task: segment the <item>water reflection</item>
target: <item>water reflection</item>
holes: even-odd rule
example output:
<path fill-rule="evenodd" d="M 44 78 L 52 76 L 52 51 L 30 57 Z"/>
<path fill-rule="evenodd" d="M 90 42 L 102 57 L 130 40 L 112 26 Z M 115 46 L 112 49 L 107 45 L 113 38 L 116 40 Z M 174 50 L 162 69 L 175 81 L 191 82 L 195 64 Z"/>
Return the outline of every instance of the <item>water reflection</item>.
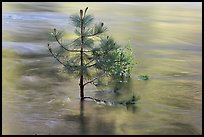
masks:
<path fill-rule="evenodd" d="M 202 134 L 202 59 L 202 28 L 202 10 L 201 3 L 98 3 L 23 3 L 3 3 L 2 26 L 3 49 L 2 62 L 2 126 L 2 130 L 3 134 Z M 74 78 L 69 74 L 65 75 L 59 71 L 60 65 L 50 55 L 47 49 L 48 34 L 54 27 L 60 30 L 65 30 L 66 38 L 70 39 L 74 37 L 72 33 L 74 29 L 69 22 L 69 18 L 70 14 L 77 13 L 79 9 L 88 6 L 91 13 L 96 17 L 96 21 L 102 21 L 108 26 L 109 32 L 119 43 L 126 44 L 129 40 L 133 49 L 135 60 L 138 64 L 134 66 L 132 78 L 129 85 L 124 85 L 122 89 L 116 94 L 110 91 L 97 89 L 91 86 L 86 86 L 86 95 L 109 100 L 121 100 L 126 99 L 134 94 L 142 97 L 135 106 L 111 105 L 107 106 L 90 101 L 86 101 L 81 105 L 79 101 L 79 93 L 78 80 Z M 139 74 L 146 74 L 150 75 L 150 79 L 146 81 L 137 80 Z"/>
<path fill-rule="evenodd" d="M 77 134 L 96 134 L 104 134 L 108 135 L 115 134 L 114 132 L 115 128 L 114 124 L 115 125 L 114 121 L 108 122 L 104 121 L 100 116 L 96 115 L 97 113 L 96 114 L 92 114 L 85 110 L 86 109 L 85 106 L 90 104 L 86 104 L 86 102 L 80 102 L 80 114 L 78 115 L 65 115 L 64 118 L 67 122 L 71 122 L 69 121 L 75 122 L 79 124 L 79 132 Z M 88 114 L 86 114 L 87 112 Z"/>

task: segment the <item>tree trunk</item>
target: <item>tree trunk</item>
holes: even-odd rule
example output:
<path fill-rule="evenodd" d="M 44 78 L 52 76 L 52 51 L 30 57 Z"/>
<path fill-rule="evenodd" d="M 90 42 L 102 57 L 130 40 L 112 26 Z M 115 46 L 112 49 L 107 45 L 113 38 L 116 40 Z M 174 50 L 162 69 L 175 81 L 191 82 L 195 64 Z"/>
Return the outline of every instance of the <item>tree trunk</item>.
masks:
<path fill-rule="evenodd" d="M 84 99 L 84 90 L 83 79 L 83 75 L 81 75 L 80 80 L 80 98 L 82 102 Z"/>
<path fill-rule="evenodd" d="M 83 42 L 84 44 L 83 35 L 83 16 L 82 18 L 83 14 L 83 12 L 84 11 L 80 10 L 81 24 L 81 50 L 80 55 L 81 53 L 81 59 L 80 57 L 81 61 L 81 65 L 80 80 L 80 98 L 82 102 L 84 99 L 84 92 L 83 77 L 83 65 L 84 67 L 83 62 Z"/>

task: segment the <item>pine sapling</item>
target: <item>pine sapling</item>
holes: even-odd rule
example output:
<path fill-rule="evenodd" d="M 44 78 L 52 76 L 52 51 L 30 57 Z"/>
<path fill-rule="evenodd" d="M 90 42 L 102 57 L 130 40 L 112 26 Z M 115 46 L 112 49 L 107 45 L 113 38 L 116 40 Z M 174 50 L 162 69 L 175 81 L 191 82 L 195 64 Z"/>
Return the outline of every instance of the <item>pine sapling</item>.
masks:
<path fill-rule="evenodd" d="M 81 10 L 80 11 L 79 15 L 75 14 L 70 17 L 72 23 L 75 27 L 75 34 L 78 38 L 67 44 L 62 39 L 62 32 L 58 31 L 55 29 L 51 34 L 55 41 L 52 46 L 48 44 L 48 48 L 51 54 L 63 67 L 65 71 L 71 74 L 75 74 L 75 76 L 79 78 L 80 96 L 81 102 L 86 98 L 95 99 L 92 97 L 86 97 L 84 93 L 84 87 L 89 84 L 92 84 L 97 87 L 101 85 L 112 83 L 114 82 L 120 85 L 121 82 L 125 82 L 130 76 L 133 64 L 133 58 L 131 52 L 131 48 L 129 47 L 124 48 L 117 44 L 112 37 L 103 34 L 107 31 L 107 27 L 105 27 L 103 21 L 93 25 L 94 17 L 91 15 L 87 15 L 88 6 L 85 11 Z M 59 47 L 57 51 L 51 47 L 57 43 Z M 117 90 L 117 88 L 114 89 Z"/>

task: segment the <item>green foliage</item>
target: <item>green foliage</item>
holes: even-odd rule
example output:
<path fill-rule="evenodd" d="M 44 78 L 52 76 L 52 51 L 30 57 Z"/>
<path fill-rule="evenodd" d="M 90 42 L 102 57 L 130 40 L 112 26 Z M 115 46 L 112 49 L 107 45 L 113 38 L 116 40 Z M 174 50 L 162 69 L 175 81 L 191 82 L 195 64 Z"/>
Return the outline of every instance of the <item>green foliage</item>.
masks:
<path fill-rule="evenodd" d="M 67 41 L 62 40 L 63 33 L 55 29 L 51 34 L 52 38 L 56 40 L 52 45 L 48 45 L 49 50 L 51 53 L 63 67 L 65 71 L 75 75 L 79 76 L 83 75 L 84 79 L 83 79 L 85 83 L 83 85 L 89 84 L 93 84 L 96 86 L 102 85 L 110 83 L 116 83 L 127 82 L 132 70 L 133 64 L 133 58 L 131 50 L 130 45 L 124 47 L 117 44 L 112 37 L 106 36 L 103 33 L 107 31 L 107 27 L 104 26 L 104 23 L 100 22 L 93 25 L 94 17 L 91 15 L 86 15 L 87 7 L 84 13 L 80 9 L 80 15 L 73 15 L 70 17 L 72 24 L 76 27 L 74 32 L 78 38 L 77 38 L 70 43 L 66 42 Z M 53 48 L 53 46 L 56 46 L 56 42 L 60 47 L 58 48 Z"/>
<path fill-rule="evenodd" d="M 72 22 L 72 23 L 75 27 L 79 27 L 80 29 L 81 21 L 80 16 L 76 14 L 77 15 L 72 15 L 70 18 Z"/>
<path fill-rule="evenodd" d="M 81 27 L 81 23 L 82 21 L 84 26 L 84 27 L 88 27 L 88 26 L 92 25 L 94 18 L 92 15 L 86 15 L 82 20 L 81 22 L 81 20 L 79 15 L 77 14 L 73 15 L 70 17 L 70 18 L 72 22 L 72 24 L 76 27 L 80 28 Z"/>
<path fill-rule="evenodd" d="M 86 15 L 88 16 L 85 16 L 83 20 L 85 28 L 86 27 L 87 27 L 91 25 L 93 23 L 94 17 L 90 15 Z"/>

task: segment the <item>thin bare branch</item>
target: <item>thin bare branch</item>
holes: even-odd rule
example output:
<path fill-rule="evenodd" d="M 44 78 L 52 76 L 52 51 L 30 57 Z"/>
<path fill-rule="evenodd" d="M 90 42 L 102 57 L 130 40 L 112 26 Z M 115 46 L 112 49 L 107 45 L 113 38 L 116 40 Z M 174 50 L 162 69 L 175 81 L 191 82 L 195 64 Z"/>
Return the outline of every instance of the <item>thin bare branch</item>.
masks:
<path fill-rule="evenodd" d="M 87 99 L 91 99 L 97 102 L 102 102 L 106 104 L 108 104 L 108 101 L 96 98 L 90 97 L 91 96 L 86 96 L 82 98 Z"/>
<path fill-rule="evenodd" d="M 105 77 L 106 72 L 105 72 L 101 75 L 96 77 L 89 81 L 85 83 L 84 83 L 83 87 L 84 86 L 87 84 L 91 83 L 98 79 L 99 78 L 103 77 L 104 75 Z"/>
<path fill-rule="evenodd" d="M 55 38 L 59 45 L 64 49 L 70 52 L 80 52 L 80 50 L 70 50 L 66 48 L 61 44 L 56 35 L 55 34 Z"/>
<path fill-rule="evenodd" d="M 99 32 L 89 35 L 85 35 L 85 37 L 90 37 L 95 36 L 103 32 Z"/>
<path fill-rule="evenodd" d="M 86 66 L 92 62 L 95 61 L 95 58 L 94 58 L 87 63 L 84 65 Z"/>
<path fill-rule="evenodd" d="M 81 50 L 72 50 L 65 48 L 62 44 L 62 42 L 61 44 L 56 35 L 54 36 L 56 40 L 61 47 L 67 51 L 72 52 L 81 52 Z M 85 50 L 82 52 L 93 52 L 90 50 Z"/>
<path fill-rule="evenodd" d="M 73 71 L 78 70 L 74 67 L 79 67 L 80 66 L 76 66 L 72 65 L 74 66 L 66 65 L 61 61 L 60 60 L 52 51 L 51 47 L 50 47 L 48 43 L 48 48 L 53 57 L 56 58 L 57 61 L 65 67 L 67 68 L 68 67 L 73 67 L 72 71 L 73 69 Z M 80 68 L 78 68 L 78 69 L 79 69 Z"/>
<path fill-rule="evenodd" d="M 88 68 L 96 65 L 96 63 L 88 66 L 85 67 Z"/>
<path fill-rule="evenodd" d="M 55 56 L 54 53 L 53 53 L 51 48 L 48 43 L 48 48 L 53 57 L 56 58 L 59 63 L 66 67 L 66 65 L 62 62 L 58 59 L 60 58 L 57 58 L 56 54 Z"/>

